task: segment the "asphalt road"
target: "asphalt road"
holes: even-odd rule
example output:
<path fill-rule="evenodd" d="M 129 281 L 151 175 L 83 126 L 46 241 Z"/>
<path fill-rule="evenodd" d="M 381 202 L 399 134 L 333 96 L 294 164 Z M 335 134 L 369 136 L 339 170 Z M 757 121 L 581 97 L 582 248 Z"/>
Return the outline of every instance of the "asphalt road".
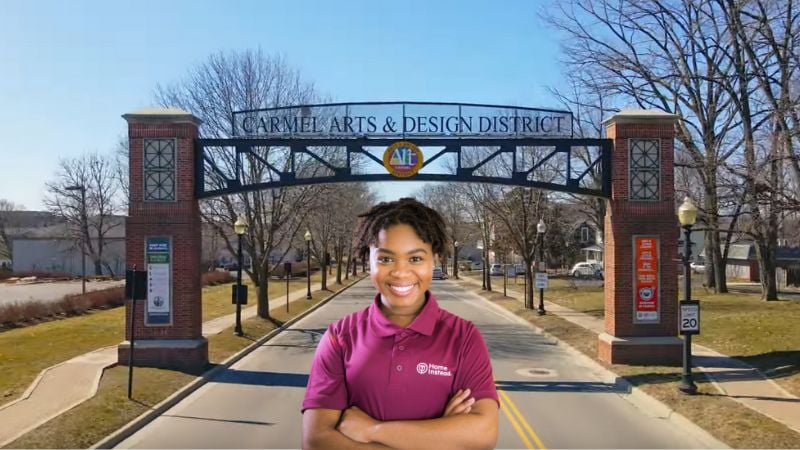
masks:
<path fill-rule="evenodd" d="M 606 379 L 597 366 L 548 338 L 541 336 L 514 316 L 447 281 L 435 281 L 432 288 L 443 307 L 475 323 L 480 329 L 489 347 L 502 402 L 498 448 L 704 448 L 707 441 L 696 438 L 696 429 L 691 425 L 679 425 L 627 400 L 623 389 Z M 246 357 L 120 444 L 118 448 L 299 448 L 301 420 L 300 407 L 315 347 L 328 324 L 350 312 L 367 306 L 375 292 L 368 280 L 364 280 Z"/>
<path fill-rule="evenodd" d="M 65 295 L 78 293 L 82 292 L 82 284 L 80 280 L 75 281 L 48 282 L 28 284 L 0 284 L 0 302 L 4 303 L 11 302 L 19 302 L 21 303 L 35 301 L 49 302 L 61 300 Z M 85 283 L 87 291 L 91 291 L 103 289 L 111 287 L 124 285 L 124 280 L 117 280 L 113 281 L 93 281 Z"/>

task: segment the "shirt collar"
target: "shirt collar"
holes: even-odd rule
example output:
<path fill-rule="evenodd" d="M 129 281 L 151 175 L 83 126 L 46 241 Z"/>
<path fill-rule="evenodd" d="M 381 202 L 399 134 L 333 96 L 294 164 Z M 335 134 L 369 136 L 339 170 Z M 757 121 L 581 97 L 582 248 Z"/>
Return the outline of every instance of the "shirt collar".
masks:
<path fill-rule="evenodd" d="M 414 331 L 427 336 L 431 336 L 439 316 L 440 309 L 434 295 L 429 290 L 425 294 L 427 299 L 422 309 L 415 319 L 407 328 Z M 380 311 L 380 292 L 375 297 L 369 312 L 369 320 L 373 331 L 378 335 L 382 337 L 392 336 L 403 329 L 392 322 Z"/>

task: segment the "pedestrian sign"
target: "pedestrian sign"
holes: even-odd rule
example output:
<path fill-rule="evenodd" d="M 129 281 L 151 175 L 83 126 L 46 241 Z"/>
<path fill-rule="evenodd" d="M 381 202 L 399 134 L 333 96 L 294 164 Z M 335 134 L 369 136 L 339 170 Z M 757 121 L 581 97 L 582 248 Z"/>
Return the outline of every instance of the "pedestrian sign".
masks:
<path fill-rule="evenodd" d="M 544 289 L 548 288 L 548 276 L 546 272 L 539 272 L 535 273 L 535 287 L 538 289 Z"/>

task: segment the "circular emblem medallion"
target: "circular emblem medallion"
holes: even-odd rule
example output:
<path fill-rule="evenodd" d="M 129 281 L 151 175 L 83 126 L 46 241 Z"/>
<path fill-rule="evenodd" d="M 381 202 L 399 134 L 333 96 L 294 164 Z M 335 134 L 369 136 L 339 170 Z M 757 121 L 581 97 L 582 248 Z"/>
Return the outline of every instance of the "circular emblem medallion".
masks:
<path fill-rule="evenodd" d="M 423 165 L 423 156 L 422 152 L 418 146 L 411 142 L 405 141 L 398 141 L 388 146 L 383 155 L 384 166 L 393 176 L 404 178 L 416 175 Z"/>
<path fill-rule="evenodd" d="M 416 368 L 417 372 L 420 374 L 425 374 L 428 370 L 428 366 L 426 363 L 422 362 L 416 366 Z"/>
<path fill-rule="evenodd" d="M 653 298 L 654 291 L 652 288 L 646 287 L 640 289 L 640 297 L 644 300 L 649 300 Z"/>

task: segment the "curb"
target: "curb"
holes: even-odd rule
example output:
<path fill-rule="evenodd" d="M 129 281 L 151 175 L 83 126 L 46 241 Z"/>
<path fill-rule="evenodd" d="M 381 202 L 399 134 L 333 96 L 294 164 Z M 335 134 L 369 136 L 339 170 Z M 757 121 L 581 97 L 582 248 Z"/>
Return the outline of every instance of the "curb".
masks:
<path fill-rule="evenodd" d="M 238 352 L 231 356 L 214 368 L 206 372 L 164 400 L 100 441 L 89 447 L 91 449 L 110 449 L 126 439 L 205 384 L 217 375 L 231 366 L 298 321 L 309 315 L 351 287 L 364 279 L 362 278 L 341 289 L 299 315 L 283 324 L 280 328 L 275 329 Z"/>
<path fill-rule="evenodd" d="M 618 394 L 621 398 L 649 416 L 663 419 L 671 422 L 705 445 L 709 448 L 722 448 L 727 449 L 731 447 L 719 440 L 684 416 L 674 411 L 667 405 L 638 388 L 634 386 L 622 377 L 606 368 L 595 360 L 563 341 L 545 331 L 521 317 L 474 292 L 469 292 L 491 307 L 506 314 L 519 323 L 531 327 L 539 334 L 556 342 L 585 365 L 592 368 L 605 382 L 613 384 L 624 389 L 627 393 Z M 466 281 L 467 285 L 473 284 Z"/>

